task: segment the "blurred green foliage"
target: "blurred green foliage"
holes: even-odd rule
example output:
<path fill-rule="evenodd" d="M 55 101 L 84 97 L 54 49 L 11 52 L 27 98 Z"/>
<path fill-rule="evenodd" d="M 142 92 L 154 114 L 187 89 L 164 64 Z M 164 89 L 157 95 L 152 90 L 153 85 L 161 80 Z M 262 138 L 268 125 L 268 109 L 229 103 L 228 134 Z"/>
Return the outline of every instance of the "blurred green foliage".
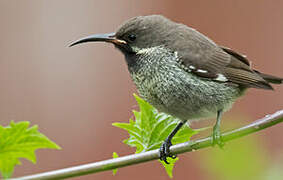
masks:
<path fill-rule="evenodd" d="M 203 151 L 199 156 L 199 160 L 200 166 L 207 174 L 204 175 L 205 178 L 211 180 L 283 180 L 283 163 L 274 163 L 272 159 L 270 159 L 271 155 L 267 152 L 262 140 L 259 134 L 255 134 L 244 138 L 237 139 L 229 142 L 225 145 L 223 149 L 217 148 L 209 148 Z M 236 122 L 231 120 L 230 122 Z M 237 127 L 235 124 L 233 127 Z M 244 118 L 238 118 L 241 119 L 246 119 Z"/>

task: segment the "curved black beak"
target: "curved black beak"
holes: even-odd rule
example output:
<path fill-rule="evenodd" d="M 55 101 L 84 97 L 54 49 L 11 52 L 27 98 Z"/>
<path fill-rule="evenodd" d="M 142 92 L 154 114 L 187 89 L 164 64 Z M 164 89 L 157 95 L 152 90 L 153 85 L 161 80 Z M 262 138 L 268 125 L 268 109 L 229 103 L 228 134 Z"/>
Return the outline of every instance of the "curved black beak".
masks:
<path fill-rule="evenodd" d="M 75 41 L 68 46 L 71 47 L 78 44 L 89 42 L 108 42 L 113 43 L 117 45 L 127 44 L 126 41 L 118 39 L 115 37 L 115 33 L 110 33 L 106 34 L 99 34 L 91 35 L 80 39 L 76 41 Z"/>

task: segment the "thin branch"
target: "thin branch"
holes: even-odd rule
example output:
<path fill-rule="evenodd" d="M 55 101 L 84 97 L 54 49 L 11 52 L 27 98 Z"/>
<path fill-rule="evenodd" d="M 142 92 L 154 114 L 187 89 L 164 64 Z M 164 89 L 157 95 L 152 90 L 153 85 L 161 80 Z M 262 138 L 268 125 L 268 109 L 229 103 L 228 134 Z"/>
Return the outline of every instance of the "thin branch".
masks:
<path fill-rule="evenodd" d="M 18 178 L 14 178 L 14 180 L 41 180 L 60 179 L 79 176 L 104 171 L 110 170 L 149 161 L 159 159 L 159 149 L 150 151 L 138 154 L 134 154 L 112 159 L 76 166 L 58 170 L 51 171 L 43 173 L 22 177 Z M 230 131 L 228 131 L 222 134 L 223 141 L 225 142 L 244 136 L 248 135 L 272 126 L 282 122 L 283 120 L 283 109 L 271 115 L 267 115 L 263 118 L 243 127 Z M 175 145 L 170 148 L 172 153 L 177 154 L 193 151 L 211 146 L 212 146 L 211 137 L 201 139 L 187 142 Z"/>

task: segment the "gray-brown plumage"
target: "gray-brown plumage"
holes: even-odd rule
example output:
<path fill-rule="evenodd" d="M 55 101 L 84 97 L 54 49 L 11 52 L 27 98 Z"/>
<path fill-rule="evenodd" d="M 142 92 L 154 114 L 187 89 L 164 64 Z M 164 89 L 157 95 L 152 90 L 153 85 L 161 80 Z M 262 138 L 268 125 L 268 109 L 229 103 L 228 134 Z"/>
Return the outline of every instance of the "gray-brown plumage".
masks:
<path fill-rule="evenodd" d="M 125 23 L 119 30 L 117 33 L 117 37 L 119 37 L 121 33 L 124 37 L 128 33 L 145 34 L 140 40 L 142 43 L 138 44 L 140 48 L 145 48 L 158 46 L 162 45 L 171 50 L 178 52 L 180 62 L 187 67 L 194 66 L 196 70 L 191 72 L 201 77 L 209 78 L 213 80 L 217 78 L 218 74 L 223 74 L 229 81 L 243 86 L 244 87 L 251 87 L 268 89 L 272 89 L 269 83 L 275 80 L 278 82 L 282 82 L 282 78 L 278 78 L 273 76 L 269 76 L 264 79 L 261 74 L 251 69 L 249 61 L 243 56 L 230 49 L 218 46 L 212 41 L 194 29 L 182 24 L 173 22 L 161 16 L 155 15 L 156 16 L 138 17 L 134 18 Z M 197 72 L 197 70 L 198 69 L 208 71 L 205 73 Z"/>
<path fill-rule="evenodd" d="M 93 41 L 100 41 L 113 43 L 125 56 L 129 71 L 134 82 L 141 96 L 160 111 L 173 115 L 181 120 L 179 124 L 164 142 L 160 150 L 160 158 L 167 163 L 167 157 L 174 157 L 170 152 L 171 140 L 177 132 L 187 120 L 193 120 L 217 115 L 217 121 L 214 127 L 212 139 L 214 143 L 221 145 L 220 127 L 220 123 L 222 112 L 228 110 L 236 99 L 243 94 L 247 88 L 252 88 L 273 89 L 270 83 L 281 84 L 283 79 L 270 75 L 264 74 L 252 69 L 248 60 L 243 56 L 228 48 L 219 46 L 208 38 L 194 29 L 182 24 L 176 23 L 160 15 L 153 15 L 151 16 L 141 16 L 133 18 L 127 21 L 120 27 L 116 33 L 93 35 L 74 42 L 71 46 L 81 43 Z"/>

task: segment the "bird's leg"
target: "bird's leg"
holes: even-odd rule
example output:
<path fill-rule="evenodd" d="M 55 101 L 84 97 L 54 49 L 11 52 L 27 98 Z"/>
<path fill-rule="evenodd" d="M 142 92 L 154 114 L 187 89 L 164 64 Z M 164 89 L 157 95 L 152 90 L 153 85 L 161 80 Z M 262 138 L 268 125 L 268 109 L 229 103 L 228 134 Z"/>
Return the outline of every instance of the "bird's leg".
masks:
<path fill-rule="evenodd" d="M 160 148 L 160 160 L 166 162 L 164 163 L 169 164 L 168 160 L 167 162 L 167 157 L 176 158 L 177 156 L 170 153 L 170 147 L 172 144 L 172 142 L 171 141 L 174 136 L 178 131 L 186 122 L 187 121 L 181 121 L 169 135 L 163 143 Z"/>
<path fill-rule="evenodd" d="M 212 141 L 213 147 L 216 143 L 221 149 L 224 145 L 224 144 L 221 138 L 220 125 L 222 116 L 223 110 L 218 110 L 217 113 L 217 119 L 216 123 L 213 128 Z"/>

